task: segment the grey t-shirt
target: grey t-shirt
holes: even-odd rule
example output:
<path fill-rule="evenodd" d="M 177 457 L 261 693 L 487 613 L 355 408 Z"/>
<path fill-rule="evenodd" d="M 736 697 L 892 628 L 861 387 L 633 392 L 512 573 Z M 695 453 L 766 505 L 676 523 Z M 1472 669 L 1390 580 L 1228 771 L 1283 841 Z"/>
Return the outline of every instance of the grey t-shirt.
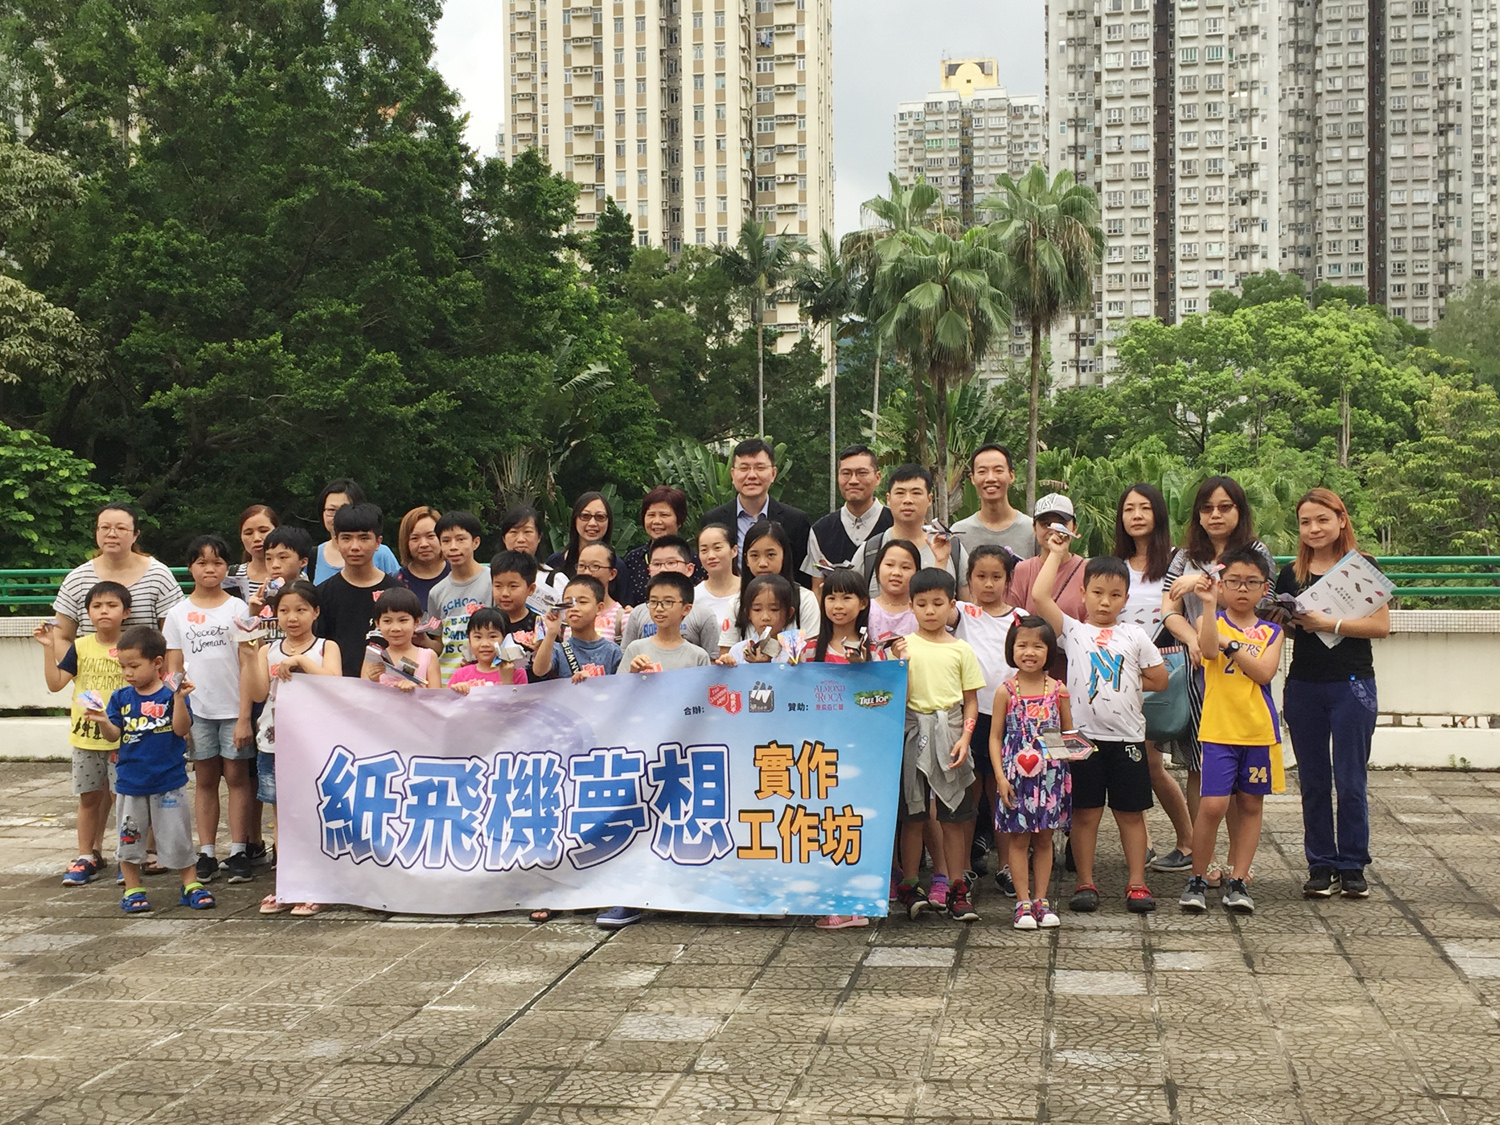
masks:
<path fill-rule="evenodd" d="M 718 615 L 709 609 L 694 605 L 682 623 L 681 632 L 685 640 L 706 652 L 718 653 L 720 645 L 720 625 Z M 656 634 L 656 626 L 649 618 L 649 607 L 644 603 L 634 608 L 626 622 L 620 642 L 623 647 L 628 649 L 633 642 Z"/>
<path fill-rule="evenodd" d="M 685 642 L 673 648 L 662 648 L 653 637 L 636 640 L 626 647 L 621 665 L 621 671 L 628 671 L 631 663 L 636 656 L 645 655 L 663 671 L 709 665 L 711 661 L 707 653 L 695 644 Z"/>
<path fill-rule="evenodd" d="M 1034 557 L 1038 552 L 1032 521 L 1019 512 L 1009 527 L 1001 531 L 992 530 L 980 521 L 979 514 L 975 514 L 953 523 L 953 531 L 962 533 L 964 545 L 968 552 L 981 545 L 994 545 L 1009 548 L 1019 559 Z"/>
<path fill-rule="evenodd" d="M 893 528 L 869 537 L 855 556 L 855 566 L 869 578 L 869 596 L 873 599 L 881 593 L 876 563 L 881 549 L 885 543 L 897 537 Z M 946 569 L 954 579 L 956 586 L 962 588 L 967 580 L 966 571 L 969 546 L 963 539 L 955 538 L 951 540 L 950 556 Z M 936 566 L 936 559 L 929 544 L 923 544 L 918 548 L 923 568 Z"/>

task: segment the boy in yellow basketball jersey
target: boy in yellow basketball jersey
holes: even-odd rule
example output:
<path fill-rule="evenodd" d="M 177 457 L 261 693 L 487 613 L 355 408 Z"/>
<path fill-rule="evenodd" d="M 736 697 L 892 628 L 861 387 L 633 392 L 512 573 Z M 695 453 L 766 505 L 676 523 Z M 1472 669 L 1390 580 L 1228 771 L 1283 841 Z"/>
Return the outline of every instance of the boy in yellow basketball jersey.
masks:
<path fill-rule="evenodd" d="M 1270 578 L 1266 560 L 1254 550 L 1243 549 L 1225 554 L 1217 581 L 1205 576 L 1197 592 L 1205 608 L 1198 628 L 1205 679 L 1205 695 L 1199 734 L 1203 752 L 1201 801 L 1193 830 L 1193 873 L 1178 903 L 1186 911 L 1201 912 L 1207 909 L 1207 865 L 1212 857 L 1219 824 L 1234 799 L 1240 814 L 1238 829 L 1230 843 L 1230 869 L 1222 900 L 1227 909 L 1248 914 L 1255 910 L 1245 882 L 1260 836 L 1264 795 L 1284 790 L 1278 717 L 1269 686 L 1279 665 L 1284 635 L 1280 626 L 1256 616 L 1256 605 L 1265 595 Z"/>

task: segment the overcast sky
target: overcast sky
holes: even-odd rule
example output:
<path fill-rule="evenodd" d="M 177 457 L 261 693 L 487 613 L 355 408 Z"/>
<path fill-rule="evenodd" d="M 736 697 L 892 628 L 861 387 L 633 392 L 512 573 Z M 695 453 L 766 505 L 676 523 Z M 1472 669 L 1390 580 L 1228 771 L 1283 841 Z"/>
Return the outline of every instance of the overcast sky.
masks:
<path fill-rule="evenodd" d="M 893 159 L 892 123 L 897 101 L 916 99 L 939 86 L 939 64 L 944 57 L 998 57 L 1000 82 L 1016 95 L 1044 93 L 1043 4 L 1001 0 L 834 0 L 834 68 L 836 219 L 840 234 L 857 227 L 860 203 L 876 194 L 885 194 Z M 458 91 L 471 118 L 467 140 L 480 152 L 493 155 L 506 101 L 502 63 L 506 53 L 504 11 L 501 0 L 448 0 L 438 32 L 437 67 Z"/>

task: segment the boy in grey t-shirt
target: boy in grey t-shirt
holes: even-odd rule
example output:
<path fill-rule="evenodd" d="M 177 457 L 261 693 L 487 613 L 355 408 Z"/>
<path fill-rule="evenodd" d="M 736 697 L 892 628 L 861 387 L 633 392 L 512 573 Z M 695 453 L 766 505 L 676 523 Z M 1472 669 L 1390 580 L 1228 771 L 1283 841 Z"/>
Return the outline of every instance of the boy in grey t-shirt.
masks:
<path fill-rule="evenodd" d="M 626 647 L 622 662 L 630 672 L 648 672 L 673 670 L 710 664 L 711 660 L 703 649 L 686 641 L 682 635 L 682 624 L 692 607 L 694 590 L 691 580 L 684 575 L 673 572 L 664 572 L 651 578 L 647 590 L 647 604 L 652 622 L 657 626 L 655 635 L 634 641 Z"/>

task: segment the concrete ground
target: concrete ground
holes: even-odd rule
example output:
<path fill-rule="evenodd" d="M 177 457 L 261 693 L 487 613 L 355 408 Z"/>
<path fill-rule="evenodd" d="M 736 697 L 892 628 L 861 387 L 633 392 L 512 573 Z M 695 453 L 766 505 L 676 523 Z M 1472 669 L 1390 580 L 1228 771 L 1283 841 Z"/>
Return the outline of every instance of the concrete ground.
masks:
<path fill-rule="evenodd" d="M 1117 848 L 1103 848 L 1104 911 L 1038 934 L 1011 930 L 1011 903 L 988 883 L 978 924 L 896 918 L 865 929 L 823 934 L 800 922 L 661 915 L 612 935 L 571 914 L 539 927 L 514 914 L 438 920 L 337 909 L 305 921 L 257 914 L 270 874 L 242 887 L 213 883 L 221 907 L 201 915 L 176 906 L 168 875 L 147 882 L 158 909 L 147 917 L 123 917 L 112 880 L 73 890 L 58 885 L 74 839 L 66 765 L 4 762 L 0 780 L 0 1122 L 304 1123 L 635 1122 L 779 1125 L 891 1122 L 1453 1123 L 1500 1121 L 1500 774 L 1387 772 L 1372 775 L 1373 865 L 1369 900 L 1303 901 L 1298 801 L 1289 795 L 1270 802 L 1250 917 L 1184 916 L 1174 907 L 1184 876 L 1154 876 L 1161 912 L 1142 919 L 1123 912 Z"/>

